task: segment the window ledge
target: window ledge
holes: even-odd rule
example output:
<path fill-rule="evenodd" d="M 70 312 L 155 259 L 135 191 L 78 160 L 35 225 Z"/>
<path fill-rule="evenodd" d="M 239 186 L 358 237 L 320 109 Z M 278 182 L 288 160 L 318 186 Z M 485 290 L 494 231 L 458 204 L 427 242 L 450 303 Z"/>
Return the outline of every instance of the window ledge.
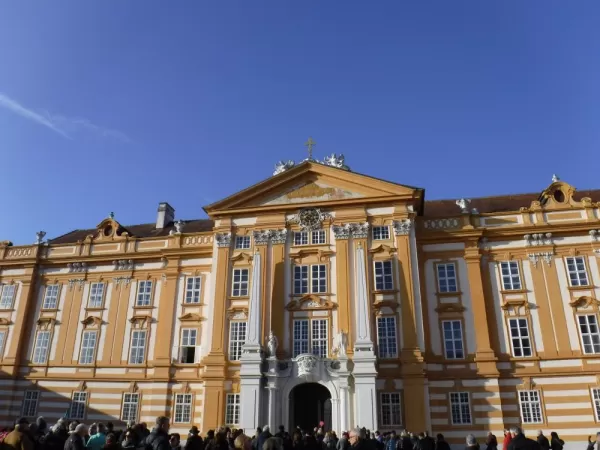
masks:
<path fill-rule="evenodd" d="M 154 309 L 154 306 L 152 305 L 135 305 L 133 306 L 134 310 L 150 310 Z"/>
<path fill-rule="evenodd" d="M 188 303 L 185 302 L 181 303 L 181 306 L 186 307 L 193 307 L 206 306 L 206 304 L 200 302 L 196 303 Z M 239 297 L 234 297 L 237 298 Z"/>
<path fill-rule="evenodd" d="M 450 297 L 461 296 L 463 292 L 459 291 L 455 291 L 457 292 L 436 292 L 436 295 L 439 297 Z"/>
<path fill-rule="evenodd" d="M 512 294 L 527 294 L 529 291 L 526 289 L 521 289 L 507 290 L 503 289 L 499 291 L 501 292 L 499 293 L 507 295 Z"/>
<path fill-rule="evenodd" d="M 0 311 L 4 312 L 8 312 L 15 311 L 15 308 L 12 306 L 8 308 L 0 308 Z"/>
<path fill-rule="evenodd" d="M 228 299 L 231 300 L 249 300 L 250 296 L 248 295 L 244 296 L 229 296 Z"/>
<path fill-rule="evenodd" d="M 333 294 L 329 292 L 321 293 L 313 293 L 309 292 L 309 293 L 300 294 L 298 293 L 289 295 L 290 298 L 302 298 L 308 296 L 327 297 L 332 296 Z"/>
<path fill-rule="evenodd" d="M 60 310 L 57 308 L 41 308 L 40 312 L 57 312 Z"/>
<path fill-rule="evenodd" d="M 103 311 L 106 309 L 103 307 L 86 307 L 86 311 L 96 312 L 97 311 Z"/>
<path fill-rule="evenodd" d="M 587 290 L 593 289 L 596 287 L 593 285 L 586 285 L 584 286 L 568 286 L 568 288 L 570 291 L 574 291 Z"/>
<path fill-rule="evenodd" d="M 397 289 L 391 289 L 387 290 L 375 290 L 371 292 L 374 294 L 395 294 L 399 292 L 399 290 Z"/>

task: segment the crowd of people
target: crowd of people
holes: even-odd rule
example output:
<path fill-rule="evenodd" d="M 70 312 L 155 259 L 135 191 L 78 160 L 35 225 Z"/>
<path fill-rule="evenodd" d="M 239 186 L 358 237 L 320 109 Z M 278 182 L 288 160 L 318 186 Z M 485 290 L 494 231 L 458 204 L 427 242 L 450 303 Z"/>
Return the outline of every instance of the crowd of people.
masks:
<path fill-rule="evenodd" d="M 123 431 L 115 429 L 112 423 L 95 423 L 88 426 L 82 423 L 60 419 L 53 427 L 48 427 L 46 421 L 40 417 L 32 424 L 25 418 L 19 418 L 13 429 L 0 432 L 0 450 L 452 450 L 442 433 L 433 438 L 426 432 L 415 434 L 406 431 L 382 433 L 359 427 L 343 433 L 338 437 L 334 431 L 326 431 L 318 427 L 308 432 L 298 428 L 289 433 L 282 425 L 274 435 L 268 426 L 258 428 L 252 437 L 245 435 L 243 431 L 222 427 L 217 430 L 209 430 L 203 439 L 195 425 L 191 428 L 183 446 L 181 436 L 177 433 L 170 433 L 170 421 L 166 416 L 157 417 L 153 430 L 149 430 L 145 423 L 131 424 Z M 565 442 L 553 431 L 548 439 L 540 430 L 535 440 L 527 438 L 518 426 L 505 430 L 501 450 L 562 450 Z M 480 444 L 472 433 L 466 436 L 465 450 L 500 450 L 496 436 L 490 432 L 484 443 Z M 589 436 L 587 450 L 600 450 L 600 431 L 594 440 Z"/>

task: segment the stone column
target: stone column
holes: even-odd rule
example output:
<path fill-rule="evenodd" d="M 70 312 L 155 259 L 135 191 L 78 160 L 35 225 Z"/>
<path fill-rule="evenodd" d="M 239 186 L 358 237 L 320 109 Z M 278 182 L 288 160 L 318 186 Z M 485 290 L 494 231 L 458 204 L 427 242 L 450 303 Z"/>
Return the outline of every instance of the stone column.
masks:
<path fill-rule="evenodd" d="M 340 416 L 339 425 L 340 423 L 339 431 L 340 433 L 348 430 L 348 385 L 340 385 Z"/>
<path fill-rule="evenodd" d="M 158 378 L 165 379 L 169 378 L 169 374 L 172 361 L 172 356 L 173 346 L 179 344 L 179 342 L 172 342 L 166 336 L 171 336 L 175 313 L 177 308 L 177 300 L 176 296 L 179 274 L 179 259 L 169 259 L 167 265 L 161 286 L 158 316 L 159 318 L 156 330 L 157 336 L 154 357 L 154 362 L 155 370 L 154 375 Z M 174 340 L 178 340 L 178 336 L 175 336 Z"/>
<path fill-rule="evenodd" d="M 277 392 L 277 388 L 274 383 L 270 382 L 267 387 L 268 391 L 268 424 L 272 433 L 276 431 L 278 426 L 276 422 L 276 410 Z"/>
<path fill-rule="evenodd" d="M 266 332 L 272 331 L 279 341 L 280 344 L 284 342 L 285 310 L 285 305 L 286 301 L 285 294 L 285 248 L 288 233 L 286 229 L 268 230 L 268 234 L 272 252 L 271 257 L 271 329 Z M 285 352 L 284 345 L 278 345 L 277 357 L 282 358 Z M 260 241 L 255 238 L 255 243 L 258 245 Z"/>
<path fill-rule="evenodd" d="M 240 373 L 240 426 L 246 434 L 251 435 L 260 424 L 258 422 L 261 415 L 261 365 L 262 361 L 260 340 L 261 324 L 261 288 L 262 272 L 261 255 L 258 251 L 254 254 L 252 274 L 246 341 L 242 349 Z"/>
<path fill-rule="evenodd" d="M 349 289 L 350 274 L 351 272 L 349 264 L 349 248 L 350 228 L 346 226 L 334 226 L 333 229 L 336 242 L 336 264 L 337 290 L 336 296 L 338 303 L 338 330 L 347 333 L 347 343 L 353 342 L 354 336 L 352 321 L 351 299 Z M 347 354 L 351 356 L 354 350 L 350 347 L 345 350 Z"/>

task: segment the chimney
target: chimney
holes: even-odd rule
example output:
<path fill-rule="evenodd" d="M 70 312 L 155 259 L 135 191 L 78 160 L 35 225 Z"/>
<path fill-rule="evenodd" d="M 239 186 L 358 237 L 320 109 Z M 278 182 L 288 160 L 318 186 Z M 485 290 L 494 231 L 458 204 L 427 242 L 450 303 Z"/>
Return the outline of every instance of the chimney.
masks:
<path fill-rule="evenodd" d="M 156 229 L 162 229 L 164 228 L 174 221 L 175 217 L 175 211 L 169 203 L 165 202 L 159 203 L 157 218 L 156 223 Z"/>

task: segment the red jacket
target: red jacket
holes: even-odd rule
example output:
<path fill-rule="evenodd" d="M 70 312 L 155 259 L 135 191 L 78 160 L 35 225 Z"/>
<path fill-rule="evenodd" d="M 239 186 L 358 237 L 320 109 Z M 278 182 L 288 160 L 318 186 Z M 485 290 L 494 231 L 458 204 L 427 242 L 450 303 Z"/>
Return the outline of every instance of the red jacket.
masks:
<path fill-rule="evenodd" d="M 503 450 L 507 450 L 508 446 L 510 443 L 512 439 L 512 437 L 510 433 L 508 433 L 504 436 L 503 445 Z"/>

